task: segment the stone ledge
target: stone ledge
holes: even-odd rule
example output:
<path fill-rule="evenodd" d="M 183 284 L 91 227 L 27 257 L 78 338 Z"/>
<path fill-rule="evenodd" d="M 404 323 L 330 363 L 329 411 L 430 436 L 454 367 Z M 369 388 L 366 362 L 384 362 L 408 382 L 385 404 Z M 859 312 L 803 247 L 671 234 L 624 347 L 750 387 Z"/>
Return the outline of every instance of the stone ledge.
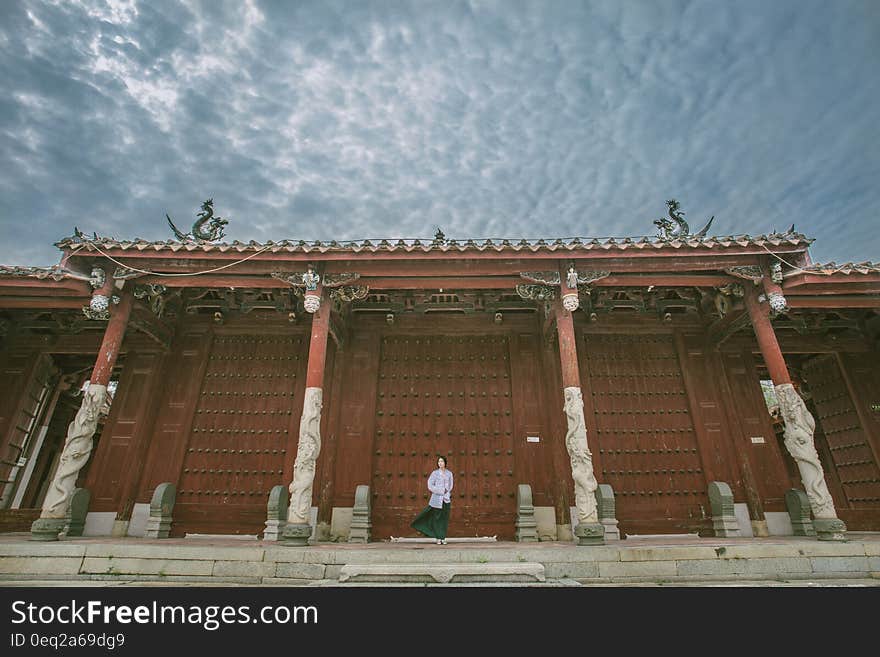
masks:
<path fill-rule="evenodd" d="M 496 563 L 474 564 L 451 563 L 443 564 L 380 564 L 344 565 L 340 571 L 339 582 L 425 582 L 448 583 L 483 582 L 546 582 L 544 565 L 537 563 L 527 563 Z"/>

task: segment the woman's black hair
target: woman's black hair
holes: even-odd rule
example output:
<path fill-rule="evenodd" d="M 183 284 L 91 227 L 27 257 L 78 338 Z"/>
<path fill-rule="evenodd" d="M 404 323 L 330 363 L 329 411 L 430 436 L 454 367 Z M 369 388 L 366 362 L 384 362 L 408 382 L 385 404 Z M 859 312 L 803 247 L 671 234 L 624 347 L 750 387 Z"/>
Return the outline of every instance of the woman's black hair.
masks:
<path fill-rule="evenodd" d="M 444 464 L 448 470 L 448 468 L 449 464 L 446 456 L 441 454 L 438 454 L 437 457 L 438 459 L 442 458 L 444 460 Z"/>

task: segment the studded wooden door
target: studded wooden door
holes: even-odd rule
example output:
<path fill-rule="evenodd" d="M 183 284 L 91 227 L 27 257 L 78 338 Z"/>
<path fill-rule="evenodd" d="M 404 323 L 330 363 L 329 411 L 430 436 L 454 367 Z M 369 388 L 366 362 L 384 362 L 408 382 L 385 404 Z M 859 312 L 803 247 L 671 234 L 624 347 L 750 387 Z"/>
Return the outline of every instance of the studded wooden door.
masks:
<path fill-rule="evenodd" d="M 821 425 L 845 500 L 835 500 L 835 504 L 843 509 L 880 509 L 880 470 L 869 440 L 834 354 L 828 354 L 813 359 L 804 364 L 803 373 L 812 395 L 812 400 L 818 414 L 817 422 Z"/>
<path fill-rule="evenodd" d="M 373 535 L 378 539 L 416 534 L 408 525 L 428 501 L 427 478 L 436 465 L 436 454 L 447 454 L 454 481 L 449 536 L 497 535 L 501 538 L 512 538 L 515 520 L 515 483 L 513 473 L 513 428 L 508 341 L 506 336 L 387 336 L 382 339 L 378 382 L 372 483 L 373 493 Z"/>
<path fill-rule="evenodd" d="M 585 377 L 585 403 L 590 445 L 598 468 L 597 479 L 612 486 L 615 494 L 617 515 L 622 531 L 632 534 L 696 531 L 708 509 L 707 488 L 683 379 L 672 335 L 627 335 L 589 334 L 583 341 L 582 360 Z"/>
<path fill-rule="evenodd" d="M 188 444 L 184 456 L 174 513 L 174 533 L 258 534 L 264 527 L 268 494 L 274 485 L 290 483 L 285 473 L 295 456 L 297 432 L 302 406 L 305 360 L 302 337 L 271 335 L 216 335 L 214 339 L 196 407 Z"/>

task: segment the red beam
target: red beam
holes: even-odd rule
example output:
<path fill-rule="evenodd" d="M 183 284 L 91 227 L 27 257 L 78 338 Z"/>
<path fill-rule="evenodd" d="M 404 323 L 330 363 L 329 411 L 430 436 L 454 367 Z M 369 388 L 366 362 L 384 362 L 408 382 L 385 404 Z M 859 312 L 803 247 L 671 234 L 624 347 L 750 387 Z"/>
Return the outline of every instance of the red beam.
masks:
<path fill-rule="evenodd" d="M 576 340 L 573 323 L 572 313 L 563 308 L 561 301 L 557 299 L 553 305 L 556 318 L 556 325 L 558 338 L 563 388 L 574 387 L 581 388 L 577 357 Z"/>
<path fill-rule="evenodd" d="M 332 305 L 320 289 L 316 291 L 322 298 L 322 302 L 317 312 L 312 315 L 312 322 L 306 380 L 306 387 L 312 387 L 323 388 L 324 371 L 326 357 L 328 332 Z"/>
<path fill-rule="evenodd" d="M 127 291 L 122 293 L 120 303 L 116 306 L 111 306 L 111 313 L 93 371 L 90 378 L 91 383 L 106 386 L 109 382 L 113 367 L 117 359 L 131 312 L 133 298 L 131 293 Z"/>
<path fill-rule="evenodd" d="M 786 296 L 835 295 L 880 294 L 880 283 L 852 283 L 848 285 L 842 283 L 840 284 L 830 284 L 821 286 L 815 285 L 807 285 L 796 287 L 792 289 L 783 288 Z"/>
<path fill-rule="evenodd" d="M 445 252 L 437 250 L 426 251 L 342 251 L 322 252 L 317 249 L 310 252 L 265 252 L 254 255 L 255 251 L 180 251 L 176 252 L 149 250 L 137 251 L 108 248 L 101 251 L 125 264 L 138 260 L 152 260 L 171 259 L 177 261 L 234 261 L 248 258 L 248 262 L 312 262 L 389 260 L 394 261 L 419 260 L 423 261 L 464 260 L 507 260 L 511 259 L 577 261 L 605 260 L 617 258 L 635 259 L 658 258 L 682 261 L 690 258 L 711 257 L 717 262 L 729 262 L 732 256 L 753 256 L 749 262 L 754 263 L 754 256 L 766 256 L 766 250 L 758 246 L 703 247 L 698 249 L 666 247 L 659 249 L 648 247 L 640 249 L 631 246 L 622 251 L 616 248 L 595 247 L 589 250 L 559 248 L 551 252 L 542 246 L 537 252 L 527 248 L 517 251 L 510 249 L 499 251 L 489 249 L 481 251 L 473 249 L 461 250 L 454 248 Z M 806 253 L 806 246 L 780 245 L 771 248 L 776 253 Z M 100 253 L 83 248 L 76 255 L 90 258 L 101 257 Z"/>
<path fill-rule="evenodd" d="M 0 308 L 14 309 L 15 308 L 38 309 L 50 309 L 81 308 L 89 304 L 89 298 L 63 298 L 47 296 L 43 297 L 8 297 L 0 296 Z"/>
<path fill-rule="evenodd" d="M 656 274 L 623 274 L 619 275 L 611 275 L 605 278 L 597 280 L 593 285 L 604 287 L 648 286 L 669 287 L 683 286 L 690 287 L 706 287 L 723 286 L 733 282 L 742 280 L 726 275 L 696 274 L 691 275 L 683 274 L 672 274 L 668 275 Z"/>
<path fill-rule="evenodd" d="M 514 289 L 516 285 L 529 282 L 518 276 L 515 277 L 469 277 L 453 278 L 431 277 L 403 277 L 399 278 L 389 277 L 376 278 L 370 277 L 362 277 L 352 283 L 369 285 L 371 290 L 380 289 L 442 289 L 446 290 L 467 289 Z"/>
<path fill-rule="evenodd" d="M 160 284 L 170 288 L 230 288 L 253 289 L 265 289 L 292 288 L 289 282 L 274 278 L 267 274 L 263 276 L 250 276 L 210 274 L 195 276 L 166 277 L 162 276 L 147 276 L 133 280 L 135 284 Z"/>
<path fill-rule="evenodd" d="M 789 384 L 791 379 L 776 336 L 769 318 L 769 304 L 758 302 L 758 291 L 752 286 L 746 286 L 745 303 L 753 325 L 758 344 L 766 366 L 774 385 Z"/>
<path fill-rule="evenodd" d="M 0 288 L 28 288 L 54 290 L 63 289 L 71 290 L 83 295 L 91 295 L 91 289 L 89 285 L 86 281 L 74 280 L 69 279 L 58 281 L 50 279 L 39 279 L 30 277 L 26 278 L 16 277 L 11 277 L 7 278 L 0 278 Z"/>
<path fill-rule="evenodd" d="M 839 296 L 835 297 L 811 296 L 793 296 L 786 296 L 788 306 L 794 308 L 880 308 L 880 296 Z"/>
<path fill-rule="evenodd" d="M 837 273 L 829 275 L 809 274 L 800 274 L 786 278 L 783 283 L 783 289 L 788 290 L 800 286 L 817 284 L 815 285 L 858 283 L 875 283 L 880 282 L 880 273 L 872 273 L 862 274 L 857 272 L 852 274 Z"/>

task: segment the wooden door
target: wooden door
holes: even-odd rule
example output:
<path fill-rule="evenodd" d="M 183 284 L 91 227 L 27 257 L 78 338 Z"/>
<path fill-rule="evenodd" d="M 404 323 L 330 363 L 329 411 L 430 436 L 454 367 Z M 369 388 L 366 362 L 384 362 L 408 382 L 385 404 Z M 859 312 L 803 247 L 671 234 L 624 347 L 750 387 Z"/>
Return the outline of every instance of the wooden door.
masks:
<path fill-rule="evenodd" d="M 496 535 L 500 538 L 513 538 L 515 518 L 515 490 L 509 345 L 507 336 L 430 336 L 397 335 L 382 338 L 377 389 L 376 420 L 372 481 L 373 493 L 373 533 L 376 538 L 416 534 L 408 525 L 428 501 L 427 478 L 436 465 L 436 454 L 449 455 L 449 468 L 455 476 L 449 536 Z"/>
<path fill-rule="evenodd" d="M 685 387 L 672 334 L 591 334 L 583 336 L 582 369 L 585 379 L 585 409 L 591 450 L 598 453 L 594 461 L 598 466 L 597 477 L 600 482 L 610 484 L 615 492 L 617 516 L 622 531 L 629 534 L 692 532 L 698 530 L 704 517 L 709 514 L 707 487 Z"/>
<path fill-rule="evenodd" d="M 305 358 L 303 354 L 303 338 L 286 335 L 226 335 L 215 335 L 205 372 L 183 461 L 174 513 L 174 533 L 259 534 L 264 527 L 268 494 L 273 486 L 290 482 L 284 478 L 285 467 L 295 456 L 304 387 Z"/>
<path fill-rule="evenodd" d="M 803 374 L 812 395 L 812 400 L 818 413 L 817 422 L 820 426 L 845 499 L 835 499 L 835 505 L 841 509 L 880 509 L 880 469 L 866 431 L 834 354 L 827 354 L 812 359 L 803 366 Z M 822 463 L 826 468 L 832 464 Z M 819 448 L 820 455 L 825 451 Z"/>

